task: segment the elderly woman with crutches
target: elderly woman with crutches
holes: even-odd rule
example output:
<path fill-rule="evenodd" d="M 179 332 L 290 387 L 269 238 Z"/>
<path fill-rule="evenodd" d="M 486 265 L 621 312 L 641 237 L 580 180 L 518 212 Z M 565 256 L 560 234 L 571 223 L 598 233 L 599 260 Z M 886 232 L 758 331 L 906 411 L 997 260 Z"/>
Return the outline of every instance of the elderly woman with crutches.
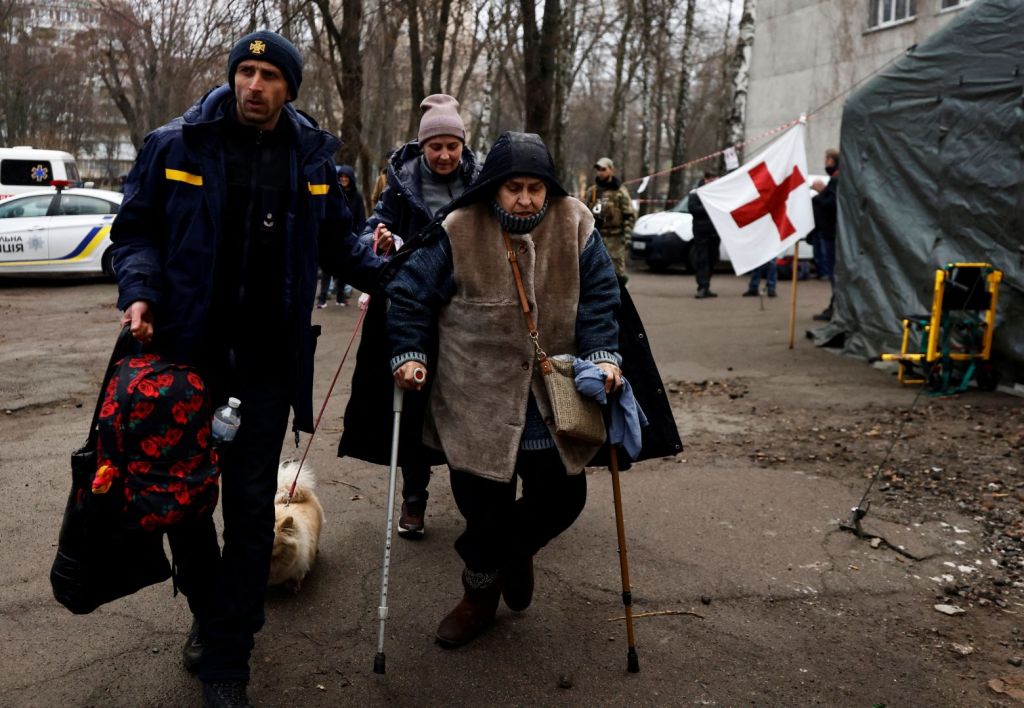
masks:
<path fill-rule="evenodd" d="M 492 623 L 501 597 L 512 611 L 524 611 L 533 600 L 533 555 L 573 524 L 587 501 L 584 469 L 602 445 L 555 434 L 551 403 L 537 367 L 543 346 L 553 353 L 573 355 L 595 366 L 608 393 L 621 386 L 618 321 L 620 290 L 612 264 L 588 209 L 560 186 L 549 151 L 536 134 L 505 133 L 496 141 L 476 182 L 452 205 L 447 216 L 418 237 L 384 289 L 389 299 L 387 322 L 395 384 L 402 389 L 430 388 L 424 442 L 444 454 L 451 472 L 452 492 L 467 525 L 454 546 L 464 562 L 462 599 L 440 623 L 435 638 L 444 647 L 456 647 L 473 640 Z M 522 482 L 522 497 L 516 498 L 517 480 Z"/>

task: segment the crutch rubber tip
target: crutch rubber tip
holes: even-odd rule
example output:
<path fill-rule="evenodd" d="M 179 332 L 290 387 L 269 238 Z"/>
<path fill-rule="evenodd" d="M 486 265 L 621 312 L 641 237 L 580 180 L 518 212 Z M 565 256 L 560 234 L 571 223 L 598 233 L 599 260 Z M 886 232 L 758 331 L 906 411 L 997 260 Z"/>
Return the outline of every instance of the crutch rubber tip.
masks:
<path fill-rule="evenodd" d="M 627 669 L 629 673 L 637 673 L 640 671 L 637 653 L 634 647 L 629 647 L 627 654 Z"/>
<path fill-rule="evenodd" d="M 385 655 L 383 652 L 379 652 L 375 655 L 373 668 L 373 672 L 377 674 L 385 674 Z"/>

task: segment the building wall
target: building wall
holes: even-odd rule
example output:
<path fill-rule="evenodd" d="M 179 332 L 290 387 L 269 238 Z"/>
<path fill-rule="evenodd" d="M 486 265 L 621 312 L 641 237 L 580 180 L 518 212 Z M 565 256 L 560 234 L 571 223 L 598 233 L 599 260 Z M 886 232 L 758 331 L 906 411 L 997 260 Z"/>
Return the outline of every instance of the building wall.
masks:
<path fill-rule="evenodd" d="M 811 172 L 821 171 L 824 150 L 838 147 L 843 106 L 850 89 L 957 16 L 970 2 L 945 9 L 956 0 L 916 0 L 914 18 L 873 28 L 869 27 L 869 14 L 879 0 L 758 0 L 745 133 L 748 140 L 798 117 L 802 113 L 808 113 L 808 167 Z"/>

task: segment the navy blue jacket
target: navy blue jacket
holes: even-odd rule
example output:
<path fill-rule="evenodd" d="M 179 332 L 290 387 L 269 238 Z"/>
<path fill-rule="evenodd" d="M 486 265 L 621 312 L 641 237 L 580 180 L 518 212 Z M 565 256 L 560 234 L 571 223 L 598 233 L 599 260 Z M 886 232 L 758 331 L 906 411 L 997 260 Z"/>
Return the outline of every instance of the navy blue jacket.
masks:
<path fill-rule="evenodd" d="M 366 223 L 366 213 L 362 194 L 358 191 L 355 172 L 353 167 L 349 165 L 341 165 L 337 167 L 338 175 L 344 174 L 348 176 L 350 183 L 350 187 L 342 190 L 347 205 L 351 213 L 352 221 L 352 231 L 358 235 L 362 233 Z"/>
<path fill-rule="evenodd" d="M 830 177 L 829 182 L 822 191 L 812 197 L 812 206 L 817 234 L 827 240 L 832 241 L 836 240 L 837 222 L 837 194 L 839 173 L 837 172 Z"/>
<path fill-rule="evenodd" d="M 362 232 L 364 236 L 371 234 L 379 223 L 384 223 L 390 231 L 407 241 L 431 223 L 436 214 L 432 214 L 422 198 L 422 185 L 419 160 L 423 153 L 418 141 L 411 141 L 396 151 L 390 159 L 387 174 L 387 187 L 383 192 Z M 458 171 L 464 186 L 468 187 L 480 171 L 475 156 L 468 146 L 464 146 Z"/>
<path fill-rule="evenodd" d="M 113 264 L 119 287 L 118 308 L 123 310 L 138 300 L 150 302 L 154 315 L 154 348 L 181 361 L 194 364 L 200 359 L 202 340 L 215 291 L 214 282 L 217 253 L 224 236 L 223 214 L 227 192 L 222 131 L 231 127 L 234 94 L 227 85 L 211 90 L 183 115 L 149 134 L 125 184 L 124 199 L 112 228 Z M 312 431 L 313 356 L 319 328 L 310 326 L 319 266 L 363 290 L 372 292 L 383 262 L 351 232 L 351 217 L 337 181 L 333 156 L 341 142 L 288 103 L 280 116 L 288 122 L 295 137 L 288 166 L 292 187 L 287 218 L 283 287 L 281 294 L 288 323 L 290 377 L 296 429 Z"/>

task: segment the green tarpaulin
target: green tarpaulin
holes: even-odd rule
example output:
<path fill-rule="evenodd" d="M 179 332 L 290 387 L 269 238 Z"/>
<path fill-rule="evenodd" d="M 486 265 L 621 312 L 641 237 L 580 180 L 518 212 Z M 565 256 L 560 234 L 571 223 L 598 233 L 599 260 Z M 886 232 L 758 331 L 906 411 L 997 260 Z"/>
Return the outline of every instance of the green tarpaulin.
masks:
<path fill-rule="evenodd" d="M 1004 272 L 992 358 L 1005 384 L 1024 381 L 1024 51 L 1024 0 L 977 0 L 959 16 L 870 81 L 847 101 L 842 120 L 837 273 L 833 322 L 814 333 L 818 342 L 842 340 L 845 353 L 870 359 L 899 350 L 902 316 L 930 310 L 935 270 L 952 261 L 989 262 Z"/>

